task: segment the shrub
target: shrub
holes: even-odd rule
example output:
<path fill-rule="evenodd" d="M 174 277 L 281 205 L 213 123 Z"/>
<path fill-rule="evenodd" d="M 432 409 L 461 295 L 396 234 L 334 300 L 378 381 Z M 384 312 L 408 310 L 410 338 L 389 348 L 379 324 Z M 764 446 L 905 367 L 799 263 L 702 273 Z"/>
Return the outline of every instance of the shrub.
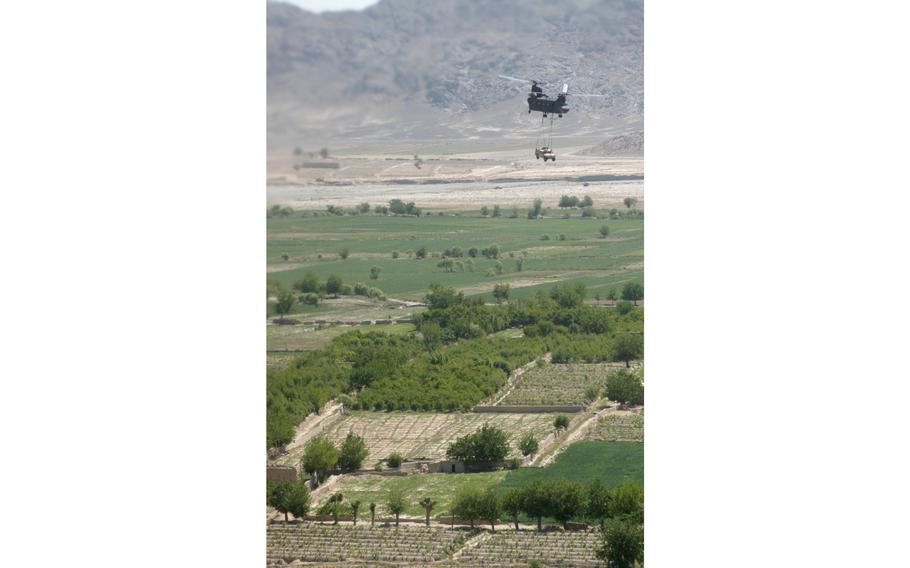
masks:
<path fill-rule="evenodd" d="M 387 465 L 391 468 L 397 468 L 401 466 L 403 460 L 401 454 L 396 452 L 390 455 L 387 459 Z"/>
<path fill-rule="evenodd" d="M 350 253 L 349 249 L 345 248 L 338 252 L 338 254 L 341 259 L 347 259 Z"/>

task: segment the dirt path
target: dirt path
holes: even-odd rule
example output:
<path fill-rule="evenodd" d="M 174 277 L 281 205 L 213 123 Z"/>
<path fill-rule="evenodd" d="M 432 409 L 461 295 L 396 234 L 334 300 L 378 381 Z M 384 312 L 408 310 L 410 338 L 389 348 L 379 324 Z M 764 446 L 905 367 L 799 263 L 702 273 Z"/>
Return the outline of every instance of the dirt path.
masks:
<path fill-rule="evenodd" d="M 582 422 L 575 428 L 565 434 L 561 438 L 557 438 L 550 445 L 540 452 L 537 463 L 535 465 L 543 467 L 548 465 L 554 461 L 558 455 L 574 442 L 584 438 L 587 434 L 591 427 L 595 426 L 600 418 L 609 414 L 616 412 L 617 406 L 613 405 L 592 414 Z"/>
<path fill-rule="evenodd" d="M 286 448 L 286 454 L 301 447 L 312 438 L 324 431 L 325 427 L 341 417 L 342 404 L 331 400 L 321 410 L 319 414 L 311 414 L 301 423 L 297 427 L 294 439 Z"/>

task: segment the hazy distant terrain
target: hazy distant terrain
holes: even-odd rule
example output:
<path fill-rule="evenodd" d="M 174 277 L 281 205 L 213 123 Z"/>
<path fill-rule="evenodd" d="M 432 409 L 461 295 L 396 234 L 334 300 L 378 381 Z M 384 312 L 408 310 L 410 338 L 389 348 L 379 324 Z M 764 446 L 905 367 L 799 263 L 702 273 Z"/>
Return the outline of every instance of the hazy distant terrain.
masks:
<path fill-rule="evenodd" d="M 573 110 L 558 122 L 558 135 L 614 136 L 640 132 L 643 124 L 643 10 L 641 1 L 605 0 L 383 0 L 362 11 L 313 14 L 286 3 L 268 2 L 268 135 L 270 152 L 284 152 L 298 144 L 309 149 L 355 139 L 382 140 L 492 138 L 526 138 L 535 134 L 534 118 L 527 114 L 525 85 L 496 78 L 499 73 L 552 83 L 554 92 L 565 80 L 571 92 L 605 93 L 605 98 L 569 98 Z M 628 144 L 618 149 L 628 154 Z"/>

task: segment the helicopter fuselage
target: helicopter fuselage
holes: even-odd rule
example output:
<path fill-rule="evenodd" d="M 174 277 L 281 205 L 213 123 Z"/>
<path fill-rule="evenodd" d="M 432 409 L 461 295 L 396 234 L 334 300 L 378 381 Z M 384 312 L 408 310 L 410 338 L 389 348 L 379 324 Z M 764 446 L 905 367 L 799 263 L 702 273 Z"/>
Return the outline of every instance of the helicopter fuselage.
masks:
<path fill-rule="evenodd" d="M 529 113 L 533 111 L 541 112 L 545 115 L 549 113 L 556 114 L 560 116 L 569 112 L 569 108 L 566 104 L 566 99 L 564 95 L 560 95 L 553 100 L 545 95 L 538 93 L 532 93 L 527 100 L 529 107 Z"/>

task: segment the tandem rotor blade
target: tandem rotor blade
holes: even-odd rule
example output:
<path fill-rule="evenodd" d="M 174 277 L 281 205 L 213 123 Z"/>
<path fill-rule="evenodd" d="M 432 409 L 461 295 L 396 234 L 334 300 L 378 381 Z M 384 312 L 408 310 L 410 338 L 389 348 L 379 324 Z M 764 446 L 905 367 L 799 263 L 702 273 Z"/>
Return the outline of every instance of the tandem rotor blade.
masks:
<path fill-rule="evenodd" d="M 519 82 L 528 83 L 532 83 L 532 81 L 530 80 L 517 78 L 505 75 L 498 75 L 498 77 L 509 80 Z"/>

